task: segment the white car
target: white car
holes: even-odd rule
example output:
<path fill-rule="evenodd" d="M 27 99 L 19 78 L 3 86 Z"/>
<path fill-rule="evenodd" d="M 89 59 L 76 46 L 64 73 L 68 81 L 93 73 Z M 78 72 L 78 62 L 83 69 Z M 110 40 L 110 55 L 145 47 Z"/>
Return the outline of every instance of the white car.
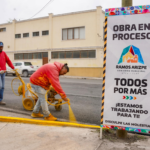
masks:
<path fill-rule="evenodd" d="M 28 77 L 28 76 L 33 74 L 39 67 L 40 66 L 33 66 L 31 62 L 14 62 L 13 64 L 15 68 L 16 70 L 17 68 L 18 73 L 24 76 L 24 77 Z M 9 67 L 7 66 L 6 72 L 6 76 L 8 74 L 13 74 L 15 77 L 15 74 L 13 70 Z"/>

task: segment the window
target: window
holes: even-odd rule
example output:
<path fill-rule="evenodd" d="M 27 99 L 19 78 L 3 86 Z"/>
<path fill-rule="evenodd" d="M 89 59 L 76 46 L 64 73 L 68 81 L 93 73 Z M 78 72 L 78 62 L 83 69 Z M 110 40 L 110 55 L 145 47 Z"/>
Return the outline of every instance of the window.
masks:
<path fill-rule="evenodd" d="M 73 58 L 80 58 L 80 51 L 74 51 L 73 54 Z"/>
<path fill-rule="evenodd" d="M 33 58 L 33 54 L 31 53 L 28 54 L 28 59 L 32 59 Z"/>
<path fill-rule="evenodd" d="M 81 28 L 79 28 L 80 39 L 85 39 L 85 28 L 83 27 Z"/>
<path fill-rule="evenodd" d="M 52 58 L 54 59 L 58 58 L 58 53 L 60 52 L 52 52 Z"/>
<path fill-rule="evenodd" d="M 88 58 L 88 51 L 81 51 L 81 58 Z"/>
<path fill-rule="evenodd" d="M 47 29 L 46 31 L 42 31 L 42 35 L 49 35 L 49 31 Z"/>
<path fill-rule="evenodd" d="M 74 39 L 78 39 L 79 37 L 79 30 L 80 29 L 76 28 L 74 30 Z"/>
<path fill-rule="evenodd" d="M 13 66 L 16 66 L 16 63 L 13 63 Z"/>
<path fill-rule="evenodd" d="M 38 54 L 37 53 L 33 53 L 33 59 L 37 59 L 38 58 Z"/>
<path fill-rule="evenodd" d="M 19 59 L 23 59 L 23 54 L 17 54 L 19 55 Z"/>
<path fill-rule="evenodd" d="M 27 66 L 32 66 L 31 62 L 24 62 L 24 65 Z"/>
<path fill-rule="evenodd" d="M 43 57 L 48 57 L 48 52 L 43 52 Z"/>
<path fill-rule="evenodd" d="M 66 40 L 79 39 L 85 39 L 85 27 L 76 27 L 78 28 L 74 28 L 62 29 L 62 40 Z"/>
<path fill-rule="evenodd" d="M 63 35 L 62 39 L 64 40 L 67 40 L 67 29 L 63 29 L 62 32 L 62 37 Z"/>
<path fill-rule="evenodd" d="M 37 53 L 24 53 L 14 54 L 14 56 L 15 60 L 24 59 L 42 59 L 44 57 L 48 57 L 48 52 L 41 52 Z"/>
<path fill-rule="evenodd" d="M 16 63 L 16 66 L 22 66 L 22 63 Z"/>
<path fill-rule="evenodd" d="M 23 54 L 15 54 L 15 59 L 19 59 L 17 60 L 22 59 L 23 59 Z"/>
<path fill-rule="evenodd" d="M 68 39 L 73 39 L 73 29 L 68 29 Z"/>
<path fill-rule="evenodd" d="M 42 59 L 42 53 L 38 53 L 38 54 L 37 58 L 40 59 Z"/>
<path fill-rule="evenodd" d="M 33 32 L 33 36 L 39 36 L 39 32 Z"/>
<path fill-rule="evenodd" d="M 89 57 L 90 58 L 95 58 L 96 56 L 96 55 L 95 51 L 91 51 L 93 50 L 89 51 L 89 55 L 88 53 Z"/>
<path fill-rule="evenodd" d="M 23 33 L 23 37 L 26 38 L 24 37 L 29 37 L 29 33 Z"/>
<path fill-rule="evenodd" d="M 15 34 L 15 38 L 21 38 L 21 34 Z"/>
<path fill-rule="evenodd" d="M 56 52 L 52 52 L 52 59 L 57 59 L 72 58 L 95 58 L 96 56 L 96 50 L 83 50 L 79 51 L 64 51 Z"/>
<path fill-rule="evenodd" d="M 14 57 L 15 60 L 19 59 L 18 58 L 18 54 L 15 54 Z"/>
<path fill-rule="evenodd" d="M 0 32 L 5 32 L 6 30 L 6 28 L 0 28 Z"/>
<path fill-rule="evenodd" d="M 28 59 L 28 53 L 27 53 L 25 54 L 24 55 L 24 59 Z"/>
<path fill-rule="evenodd" d="M 72 58 L 73 52 L 69 51 L 67 51 L 66 54 L 66 58 Z"/>
<path fill-rule="evenodd" d="M 65 52 L 59 52 L 58 54 L 58 58 L 65 58 Z"/>

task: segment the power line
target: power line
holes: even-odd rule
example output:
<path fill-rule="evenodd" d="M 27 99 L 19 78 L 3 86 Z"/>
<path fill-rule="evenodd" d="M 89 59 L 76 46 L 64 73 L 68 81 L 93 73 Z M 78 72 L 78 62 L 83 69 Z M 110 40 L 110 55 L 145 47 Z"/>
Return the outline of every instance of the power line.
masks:
<path fill-rule="evenodd" d="M 50 0 L 43 8 L 30 18 L 31 19 L 32 18 L 38 14 L 44 9 L 45 9 L 46 5 L 47 7 L 49 3 L 54 1 L 55 0 Z"/>

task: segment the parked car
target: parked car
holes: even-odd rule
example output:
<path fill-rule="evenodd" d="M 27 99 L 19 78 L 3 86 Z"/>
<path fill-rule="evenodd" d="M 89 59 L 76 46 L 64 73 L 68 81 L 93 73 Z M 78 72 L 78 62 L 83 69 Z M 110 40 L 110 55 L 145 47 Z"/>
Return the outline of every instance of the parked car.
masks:
<path fill-rule="evenodd" d="M 31 62 L 14 62 L 13 64 L 16 70 L 17 69 L 18 69 L 18 73 L 24 76 L 24 77 L 28 77 L 28 76 L 33 74 L 39 67 L 40 66 L 33 66 Z M 6 72 L 6 76 L 8 74 L 13 74 L 15 77 L 15 74 L 13 70 L 9 67 L 7 66 Z"/>

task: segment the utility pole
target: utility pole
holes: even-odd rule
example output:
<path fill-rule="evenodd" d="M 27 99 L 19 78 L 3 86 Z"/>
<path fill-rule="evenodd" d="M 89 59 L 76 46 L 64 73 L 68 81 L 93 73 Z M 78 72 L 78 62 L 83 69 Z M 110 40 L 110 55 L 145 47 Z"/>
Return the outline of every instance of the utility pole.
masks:
<path fill-rule="evenodd" d="M 132 6 L 133 3 L 131 2 L 134 0 L 122 0 L 122 7 L 125 7 Z"/>
<path fill-rule="evenodd" d="M 125 130 L 117 130 L 116 133 L 117 137 L 123 139 L 127 138 L 127 131 Z M 122 0 L 122 7 L 125 7 L 132 6 L 132 1 L 134 0 Z"/>

